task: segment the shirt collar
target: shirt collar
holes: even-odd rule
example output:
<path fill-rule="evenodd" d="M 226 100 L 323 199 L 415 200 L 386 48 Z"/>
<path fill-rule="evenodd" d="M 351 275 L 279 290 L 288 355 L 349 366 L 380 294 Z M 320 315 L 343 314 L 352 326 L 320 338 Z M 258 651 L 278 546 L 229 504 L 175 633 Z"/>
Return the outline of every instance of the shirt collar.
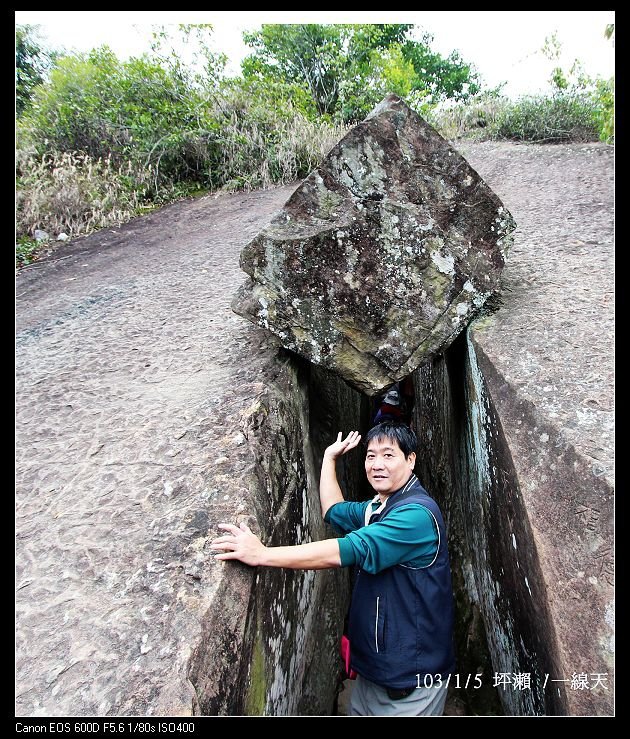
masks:
<path fill-rule="evenodd" d="M 377 493 L 370 503 L 370 509 L 369 518 L 376 514 L 381 514 L 391 499 L 398 494 L 406 492 L 413 484 L 417 479 L 413 472 L 407 481 L 404 486 L 390 495 L 389 495 L 382 503 L 378 494 Z"/>

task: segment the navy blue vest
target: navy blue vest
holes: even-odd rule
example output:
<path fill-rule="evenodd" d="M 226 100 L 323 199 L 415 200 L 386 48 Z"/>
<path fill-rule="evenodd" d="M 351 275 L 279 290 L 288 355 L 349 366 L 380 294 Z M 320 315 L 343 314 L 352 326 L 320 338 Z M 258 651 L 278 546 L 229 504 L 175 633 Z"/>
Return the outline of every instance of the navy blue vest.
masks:
<path fill-rule="evenodd" d="M 399 689 L 432 684 L 424 675 L 447 677 L 455 668 L 452 632 L 453 628 L 453 599 L 450 569 L 444 522 L 438 506 L 422 487 L 413 474 L 407 484 L 388 499 L 384 509 L 371 517 L 370 524 L 382 519 L 395 509 L 409 503 L 419 503 L 431 513 L 437 525 L 439 536 L 437 555 L 430 565 L 416 569 L 402 563 L 372 575 L 359 568 L 353 593 L 348 626 L 348 634 L 351 646 L 351 667 L 363 677 L 381 686 Z"/>

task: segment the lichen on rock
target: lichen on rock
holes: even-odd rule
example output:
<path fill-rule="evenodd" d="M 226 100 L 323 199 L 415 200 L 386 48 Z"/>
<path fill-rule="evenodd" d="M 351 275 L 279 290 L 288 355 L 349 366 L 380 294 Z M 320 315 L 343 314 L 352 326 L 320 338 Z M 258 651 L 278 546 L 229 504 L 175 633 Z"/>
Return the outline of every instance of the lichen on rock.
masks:
<path fill-rule="evenodd" d="M 274 333 L 285 347 L 337 373 L 359 390 L 371 395 L 412 372 L 418 366 L 447 347 L 497 289 L 515 222 L 497 197 L 460 154 L 401 99 L 390 94 L 333 148 L 319 167 L 306 178 L 268 225 L 241 251 L 241 268 L 251 277 L 234 298 L 232 310 Z"/>

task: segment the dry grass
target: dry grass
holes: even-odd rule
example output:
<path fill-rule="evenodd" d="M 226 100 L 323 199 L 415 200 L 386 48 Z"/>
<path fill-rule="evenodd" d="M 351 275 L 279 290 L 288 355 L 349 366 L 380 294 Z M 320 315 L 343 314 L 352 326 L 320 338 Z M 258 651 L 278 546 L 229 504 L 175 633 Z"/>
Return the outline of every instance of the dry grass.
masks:
<path fill-rule="evenodd" d="M 16 200 L 17 236 L 31 236 L 36 229 L 46 230 L 53 238 L 63 231 L 70 236 L 85 234 L 100 228 L 124 222 L 135 216 L 146 201 L 147 189 L 151 180 L 151 170 L 135 171 L 130 164 L 115 167 L 110 158 L 94 160 L 88 154 L 51 152 L 39 157 L 29 151 L 18 151 L 17 159 L 18 181 Z"/>
<path fill-rule="evenodd" d="M 507 103 L 506 99 L 485 95 L 480 95 L 467 102 L 441 106 L 439 109 L 432 111 L 427 117 L 430 123 L 449 141 L 454 141 L 462 137 L 477 138 L 491 138 L 491 133 L 498 118 L 506 108 Z"/>
<path fill-rule="evenodd" d="M 222 128 L 220 155 L 216 176 L 221 188 L 228 191 L 264 188 L 292 182 L 304 177 L 319 164 L 330 149 L 348 131 L 350 127 L 311 121 L 299 113 L 283 118 L 279 116 L 269 120 L 259 120 L 253 116 L 241 116 L 234 110 Z"/>
<path fill-rule="evenodd" d="M 155 168 L 129 162 L 118 167 L 111 158 L 95 159 L 84 153 L 70 152 L 49 152 L 39 157 L 31 150 L 18 149 L 16 163 L 18 175 L 16 212 L 18 238 L 31 238 L 36 229 L 46 230 L 53 239 L 62 231 L 72 237 L 89 233 L 97 229 L 126 222 L 152 203 L 164 203 L 186 193 L 186 184 L 159 180 Z M 187 140 L 186 145 L 195 147 L 197 157 L 207 171 L 207 189 L 249 190 L 292 182 L 307 175 L 323 158 L 327 152 L 346 132 L 348 128 L 309 121 L 299 113 L 283 118 L 277 116 L 260 120 L 244 111 L 233 110 L 228 119 L 224 118 L 219 141 L 212 148 L 201 138 L 195 141 Z"/>

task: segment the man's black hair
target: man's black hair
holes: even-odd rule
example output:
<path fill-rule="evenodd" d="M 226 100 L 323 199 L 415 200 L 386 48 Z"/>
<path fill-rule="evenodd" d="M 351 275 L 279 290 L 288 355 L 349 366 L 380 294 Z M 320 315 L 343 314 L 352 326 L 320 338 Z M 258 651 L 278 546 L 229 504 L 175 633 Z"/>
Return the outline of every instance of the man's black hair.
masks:
<path fill-rule="evenodd" d="M 413 453 L 417 453 L 417 438 L 415 434 L 408 425 L 400 422 L 392 421 L 384 421 L 371 428 L 366 435 L 365 442 L 366 448 L 373 439 L 380 441 L 387 439 L 397 442 L 406 459 Z"/>

